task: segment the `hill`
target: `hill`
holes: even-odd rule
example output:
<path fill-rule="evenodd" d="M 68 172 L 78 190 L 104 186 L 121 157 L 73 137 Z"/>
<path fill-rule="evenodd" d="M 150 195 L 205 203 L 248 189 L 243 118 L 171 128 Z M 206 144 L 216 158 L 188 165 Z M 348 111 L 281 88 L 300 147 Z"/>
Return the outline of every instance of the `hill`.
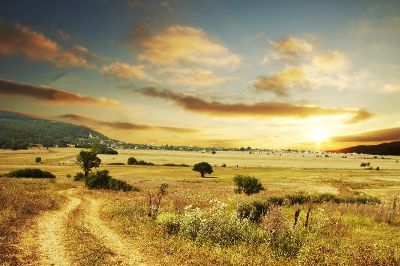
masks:
<path fill-rule="evenodd" d="M 376 145 L 360 145 L 346 148 L 333 151 L 331 152 L 352 153 L 359 153 L 377 155 L 400 155 L 400 141 L 395 142 L 385 143 L 384 143 Z"/>
<path fill-rule="evenodd" d="M 0 148 L 5 149 L 23 149 L 36 144 L 40 144 L 49 147 L 58 145 L 63 147 L 71 144 L 84 146 L 91 142 L 94 140 L 109 140 L 109 138 L 96 131 L 93 130 L 86 127 L 57 121 L 37 118 L 23 114 L 0 110 Z"/>

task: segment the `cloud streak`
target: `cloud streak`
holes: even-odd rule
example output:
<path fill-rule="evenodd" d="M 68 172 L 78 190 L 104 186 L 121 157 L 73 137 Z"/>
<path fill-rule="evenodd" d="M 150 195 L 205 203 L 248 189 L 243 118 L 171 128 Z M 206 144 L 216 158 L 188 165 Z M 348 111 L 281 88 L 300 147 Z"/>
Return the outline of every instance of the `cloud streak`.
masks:
<path fill-rule="evenodd" d="M 199 130 L 190 128 L 185 128 L 166 126 L 157 126 L 142 124 L 137 124 L 128 122 L 114 121 L 110 121 L 94 118 L 87 116 L 75 114 L 66 114 L 58 117 L 62 119 L 67 119 L 73 121 L 85 124 L 92 124 L 109 127 L 114 129 L 125 130 L 161 130 L 173 132 L 178 133 L 194 133 L 199 132 Z"/>
<path fill-rule="evenodd" d="M 374 142 L 393 141 L 400 140 L 400 127 L 396 127 L 398 128 L 389 128 L 370 131 L 368 131 L 356 134 L 351 135 L 339 136 L 332 137 L 331 140 L 335 142 Z"/>
<path fill-rule="evenodd" d="M 76 45 L 69 49 L 63 49 L 59 43 L 34 30 L 27 26 L 16 23 L 7 23 L 0 19 L 0 55 L 8 56 L 16 54 L 21 54 L 34 61 L 45 61 L 50 62 L 59 67 L 63 67 L 68 66 L 72 67 L 95 68 L 95 65 L 91 62 L 100 58 L 99 57 L 89 52 L 88 49 L 80 45 Z"/>
<path fill-rule="evenodd" d="M 19 83 L 12 81 L 0 79 L 0 95 L 11 96 L 23 96 L 56 104 L 89 104 L 111 106 L 115 106 L 120 105 L 118 101 L 105 98 L 97 98 L 86 96 L 76 93 L 57 89 L 49 87 L 42 87 Z"/>
<path fill-rule="evenodd" d="M 241 117 L 257 116 L 266 117 L 285 117 L 306 118 L 316 116 L 350 115 L 350 122 L 355 123 L 368 118 L 364 115 L 360 115 L 360 111 L 368 113 L 366 110 L 335 108 L 323 108 L 318 106 L 304 105 L 280 102 L 260 102 L 251 104 L 237 103 L 224 103 L 216 101 L 207 101 L 198 97 L 186 95 L 165 89 L 159 89 L 152 87 L 146 87 L 136 91 L 145 96 L 164 99 L 172 102 L 184 109 L 190 111 L 214 116 Z"/>

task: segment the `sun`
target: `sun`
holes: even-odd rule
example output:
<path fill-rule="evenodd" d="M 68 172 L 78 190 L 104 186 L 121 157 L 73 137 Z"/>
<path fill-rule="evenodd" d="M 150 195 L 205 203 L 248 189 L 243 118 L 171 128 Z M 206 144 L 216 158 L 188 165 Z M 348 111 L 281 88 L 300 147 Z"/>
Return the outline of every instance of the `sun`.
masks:
<path fill-rule="evenodd" d="M 326 130 L 325 129 L 318 126 L 319 127 L 314 127 L 311 132 L 311 137 L 315 142 L 317 146 L 320 146 L 322 142 L 326 142 L 328 139 L 328 135 Z"/>

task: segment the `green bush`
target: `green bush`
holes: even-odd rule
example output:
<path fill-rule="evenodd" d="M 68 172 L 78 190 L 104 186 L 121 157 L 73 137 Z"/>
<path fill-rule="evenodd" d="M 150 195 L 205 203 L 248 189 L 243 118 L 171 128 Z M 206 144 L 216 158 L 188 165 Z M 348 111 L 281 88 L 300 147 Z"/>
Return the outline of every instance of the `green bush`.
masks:
<path fill-rule="evenodd" d="M 74 177 L 74 181 L 80 181 L 85 179 L 85 177 L 83 173 L 79 172 L 78 171 Z"/>
<path fill-rule="evenodd" d="M 247 195 L 258 193 L 262 190 L 263 190 L 263 187 L 261 183 L 257 178 L 249 176 L 237 175 L 234 179 L 235 184 L 237 187 L 234 192 L 239 193 L 239 194 L 243 192 Z"/>
<path fill-rule="evenodd" d="M 117 191 L 132 191 L 133 189 L 133 187 L 124 181 L 115 179 L 114 178 L 110 178 L 109 180 L 108 187 L 109 189 Z"/>
<path fill-rule="evenodd" d="M 162 166 L 175 167 L 189 167 L 189 165 L 185 164 L 180 164 L 168 163 L 164 163 L 166 164 L 162 164 Z"/>
<path fill-rule="evenodd" d="M 284 197 L 272 196 L 268 199 L 268 202 L 272 205 L 279 206 L 283 206 L 285 202 L 285 198 Z"/>
<path fill-rule="evenodd" d="M 269 209 L 269 204 L 270 203 L 266 202 L 253 201 L 253 202 L 240 205 L 237 209 L 237 213 L 239 218 L 242 219 L 248 219 L 250 222 L 255 223 L 259 223 L 261 220 L 267 213 Z"/>
<path fill-rule="evenodd" d="M 135 188 L 128 184 L 124 181 L 118 180 L 111 177 L 108 170 L 101 170 L 103 171 L 98 171 L 94 174 L 90 174 L 85 180 L 85 185 L 90 189 L 108 189 L 118 191 L 131 191 Z M 137 191 L 136 187 L 134 191 Z"/>
<path fill-rule="evenodd" d="M 40 158 L 42 157 L 36 157 L 35 160 L 36 163 L 40 163 L 42 159 Z"/>
<path fill-rule="evenodd" d="M 109 182 L 111 178 L 109 175 L 109 171 L 107 170 L 104 170 L 100 171 L 95 172 L 97 173 L 91 174 L 85 179 L 85 185 L 90 189 L 109 189 Z"/>
<path fill-rule="evenodd" d="M 256 245 L 260 244 L 266 241 L 266 233 L 246 219 L 241 219 L 234 213 L 227 211 L 224 205 L 216 206 L 204 211 L 196 209 L 185 212 L 181 220 L 180 229 L 180 234 L 184 237 L 192 240 L 200 245 L 209 244 L 221 246 L 229 246 L 241 243 L 246 243 Z"/>
<path fill-rule="evenodd" d="M 154 166 L 155 164 L 150 162 L 142 161 L 144 160 L 140 160 L 136 162 L 136 165 L 143 165 Z"/>
<path fill-rule="evenodd" d="M 205 162 L 201 162 L 194 165 L 192 170 L 201 174 L 201 177 L 204 177 L 205 174 L 212 174 L 213 172 L 212 166 L 209 163 Z"/>
<path fill-rule="evenodd" d="M 7 177 L 26 178 L 47 178 L 52 179 L 56 176 L 49 172 L 34 168 L 25 168 L 23 169 L 19 169 L 11 171 L 8 173 L 4 175 Z"/>
<path fill-rule="evenodd" d="M 137 162 L 136 158 L 132 157 L 129 157 L 127 161 L 127 164 L 130 165 L 135 165 Z"/>
<path fill-rule="evenodd" d="M 312 200 L 311 199 L 310 195 L 309 195 L 304 192 L 299 192 L 299 193 L 291 195 L 287 195 L 287 198 L 290 205 L 300 204 L 298 205 L 300 205 L 308 203 Z"/>
<path fill-rule="evenodd" d="M 179 232 L 180 222 L 180 218 L 178 214 L 169 212 L 165 212 L 157 215 L 156 222 L 164 227 L 164 232 L 169 235 L 177 234 Z"/>

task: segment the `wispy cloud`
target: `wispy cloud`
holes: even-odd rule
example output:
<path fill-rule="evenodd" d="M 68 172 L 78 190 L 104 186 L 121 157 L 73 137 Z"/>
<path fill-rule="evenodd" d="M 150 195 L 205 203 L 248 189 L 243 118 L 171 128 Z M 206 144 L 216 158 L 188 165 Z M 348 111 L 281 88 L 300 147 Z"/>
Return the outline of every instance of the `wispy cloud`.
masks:
<path fill-rule="evenodd" d="M 251 104 L 239 103 L 224 103 L 216 101 L 208 101 L 196 96 L 190 96 L 164 89 L 159 89 L 152 87 L 147 87 L 137 90 L 137 92 L 145 96 L 164 99 L 171 101 L 182 108 L 189 111 L 216 116 L 232 116 L 241 117 L 239 116 L 255 117 L 259 116 L 264 117 L 284 117 L 307 118 L 317 116 L 345 115 L 350 116 L 353 123 L 361 121 L 368 118 L 366 115 L 360 115 L 360 113 L 368 112 L 364 110 L 337 108 L 325 108 L 317 106 L 296 104 L 281 102 L 260 102 Z"/>
<path fill-rule="evenodd" d="M 119 105 L 118 101 L 105 98 L 96 98 L 79 94 L 74 92 L 70 92 L 62 90 L 49 87 L 41 87 L 27 84 L 23 84 L 8 80 L 0 79 L 0 95 L 13 96 L 23 96 L 45 101 L 49 103 L 60 104 L 90 104 L 110 106 L 114 106 Z"/>
<path fill-rule="evenodd" d="M 148 80 L 150 79 L 144 70 L 144 66 L 142 65 L 131 65 L 119 62 L 118 62 L 111 64 L 102 66 L 101 70 L 99 71 L 104 75 L 109 75 L 124 79 L 131 79 Z"/>
<path fill-rule="evenodd" d="M 63 67 L 68 66 L 72 67 L 95 68 L 95 65 L 92 61 L 99 58 L 94 53 L 89 52 L 87 48 L 80 45 L 76 45 L 69 49 L 62 48 L 60 44 L 53 40 L 27 26 L 16 23 L 8 23 L 0 19 L 0 55 L 10 56 L 16 54 L 21 54 L 34 61 L 45 61 L 50 62 L 59 67 Z"/>
<path fill-rule="evenodd" d="M 389 128 L 369 131 L 363 132 L 356 134 L 341 136 L 336 136 L 331 138 L 332 141 L 337 142 L 372 142 L 393 141 L 400 140 L 400 127 L 396 127 L 398 128 Z"/>
<path fill-rule="evenodd" d="M 158 126 L 143 124 L 138 124 L 129 122 L 115 121 L 109 121 L 101 119 L 94 118 L 87 116 L 75 114 L 66 114 L 59 116 L 59 118 L 77 122 L 85 125 L 89 124 L 93 124 L 102 126 L 106 126 L 114 129 L 127 130 L 162 130 L 179 133 L 195 133 L 201 131 L 197 129 L 166 126 Z"/>
<path fill-rule="evenodd" d="M 197 69 L 187 68 L 169 68 L 163 71 L 173 74 L 166 80 L 171 84 L 176 84 L 194 87 L 203 87 L 214 86 L 218 85 L 223 84 L 233 79 L 232 77 L 218 76 L 213 71 L 204 69 L 200 69 L 196 68 Z"/>

